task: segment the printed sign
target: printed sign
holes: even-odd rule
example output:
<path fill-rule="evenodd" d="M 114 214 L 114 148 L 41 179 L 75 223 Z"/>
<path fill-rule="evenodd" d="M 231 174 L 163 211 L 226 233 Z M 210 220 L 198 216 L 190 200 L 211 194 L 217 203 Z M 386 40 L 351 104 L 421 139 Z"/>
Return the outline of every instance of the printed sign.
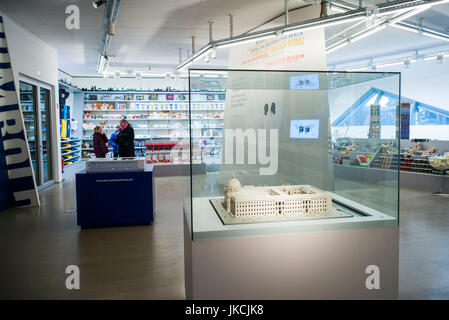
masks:
<path fill-rule="evenodd" d="M 290 79 L 290 88 L 293 90 L 318 90 L 319 88 L 319 75 L 317 74 L 310 74 L 312 75 L 291 76 Z"/>
<path fill-rule="evenodd" d="M 30 160 L 30 155 L 28 145 L 24 131 L 22 114 L 19 108 L 18 100 L 18 96 L 15 88 L 14 77 L 11 66 L 3 23 L 3 18 L 0 14 L 0 212 L 10 207 L 39 205 L 36 188 L 34 181 Z"/>

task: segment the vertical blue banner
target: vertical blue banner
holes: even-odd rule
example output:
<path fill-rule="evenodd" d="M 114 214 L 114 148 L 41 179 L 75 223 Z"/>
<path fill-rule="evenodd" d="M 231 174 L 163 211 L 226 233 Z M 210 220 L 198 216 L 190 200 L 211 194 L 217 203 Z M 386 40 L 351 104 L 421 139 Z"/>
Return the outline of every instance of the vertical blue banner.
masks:
<path fill-rule="evenodd" d="M 39 202 L 31 165 L 29 148 L 24 131 L 23 119 L 14 82 L 14 75 L 12 70 L 3 20 L 0 12 L 0 212 L 12 207 L 23 206 L 34 206 L 39 205 Z"/>

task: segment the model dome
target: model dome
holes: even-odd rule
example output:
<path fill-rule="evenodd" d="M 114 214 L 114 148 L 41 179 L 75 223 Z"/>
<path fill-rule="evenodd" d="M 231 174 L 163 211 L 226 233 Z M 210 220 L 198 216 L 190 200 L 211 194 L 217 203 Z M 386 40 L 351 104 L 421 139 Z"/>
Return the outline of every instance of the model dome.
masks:
<path fill-rule="evenodd" d="M 228 182 L 226 186 L 226 187 L 234 189 L 241 189 L 241 184 L 239 180 L 237 179 L 235 175 L 233 175 L 231 179 Z"/>

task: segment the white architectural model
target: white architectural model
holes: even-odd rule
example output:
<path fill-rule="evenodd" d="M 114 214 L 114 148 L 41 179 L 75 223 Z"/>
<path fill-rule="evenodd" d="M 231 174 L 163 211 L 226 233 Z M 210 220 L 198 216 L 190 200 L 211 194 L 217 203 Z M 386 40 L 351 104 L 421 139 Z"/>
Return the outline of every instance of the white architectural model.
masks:
<path fill-rule="evenodd" d="M 332 209 L 332 197 L 330 193 L 308 185 L 278 186 L 262 187 L 248 186 L 242 187 L 238 179 L 234 175 L 225 187 L 223 206 L 230 215 L 235 217 L 252 216 L 272 216 L 279 215 L 288 216 L 292 215 L 311 216 L 325 216 L 329 215 Z"/>

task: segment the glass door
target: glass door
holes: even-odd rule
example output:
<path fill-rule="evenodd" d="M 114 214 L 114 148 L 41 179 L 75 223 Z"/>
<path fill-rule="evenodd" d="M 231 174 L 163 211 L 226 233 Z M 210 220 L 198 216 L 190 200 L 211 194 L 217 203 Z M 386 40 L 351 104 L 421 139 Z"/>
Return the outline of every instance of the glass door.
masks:
<path fill-rule="evenodd" d="M 21 110 L 23 114 L 24 121 L 27 138 L 31 156 L 31 160 L 35 178 L 38 182 L 38 176 L 37 165 L 38 161 L 37 156 L 37 140 L 38 142 L 37 133 L 36 111 L 37 101 L 37 95 L 36 97 L 37 88 L 36 86 L 20 81 L 20 100 Z"/>
<path fill-rule="evenodd" d="M 42 150 L 42 175 L 43 183 L 47 183 L 48 181 L 52 180 L 52 174 L 51 151 L 51 141 L 50 108 L 50 90 L 40 87 L 40 112 L 42 140 L 41 142 Z"/>
<path fill-rule="evenodd" d="M 50 87 L 39 83 L 19 81 L 20 93 L 20 104 L 24 119 L 26 133 L 29 146 L 36 185 L 42 188 L 53 183 L 52 167 L 51 132 L 51 116 L 50 112 L 51 108 L 51 92 Z"/>

